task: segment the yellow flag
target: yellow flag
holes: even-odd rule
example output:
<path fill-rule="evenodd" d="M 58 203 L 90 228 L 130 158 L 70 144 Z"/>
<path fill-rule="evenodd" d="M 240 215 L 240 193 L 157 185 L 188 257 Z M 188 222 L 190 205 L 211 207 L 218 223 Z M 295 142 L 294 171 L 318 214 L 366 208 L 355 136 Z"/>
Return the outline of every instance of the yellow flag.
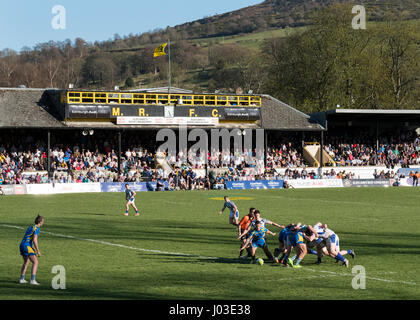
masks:
<path fill-rule="evenodd" d="M 165 50 L 164 52 L 166 45 L 167 47 L 167 43 L 165 43 L 161 45 L 156 48 L 155 47 L 154 54 L 154 58 L 159 56 L 166 55 Z"/>

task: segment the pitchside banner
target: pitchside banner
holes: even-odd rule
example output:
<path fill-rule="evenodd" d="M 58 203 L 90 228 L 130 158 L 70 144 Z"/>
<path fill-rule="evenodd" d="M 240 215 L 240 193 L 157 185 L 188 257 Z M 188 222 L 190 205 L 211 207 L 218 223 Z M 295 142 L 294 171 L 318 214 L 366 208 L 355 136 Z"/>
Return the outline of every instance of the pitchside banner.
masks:
<path fill-rule="evenodd" d="M 413 179 L 411 178 L 403 178 L 399 180 L 401 186 L 414 187 L 412 186 L 419 187 L 420 187 L 420 181 L 419 181 L 413 185 Z"/>
<path fill-rule="evenodd" d="M 286 180 L 288 184 L 294 188 L 318 188 L 337 187 L 343 187 L 343 181 L 340 179 L 297 179 L 295 180 Z"/>
<path fill-rule="evenodd" d="M 284 181 L 282 180 L 259 180 L 257 181 L 227 181 L 226 184 L 227 189 L 272 189 L 283 188 L 283 185 Z"/>
<path fill-rule="evenodd" d="M 24 187 L 26 187 L 26 193 L 29 194 L 39 195 L 40 194 L 51 194 L 72 193 L 76 193 L 97 192 L 101 192 L 100 183 L 73 183 L 53 184 L 49 183 L 47 184 L 28 184 Z"/>
<path fill-rule="evenodd" d="M 345 179 L 343 182 L 344 187 L 388 187 L 393 185 L 389 179 L 355 179 L 351 180 Z"/>
<path fill-rule="evenodd" d="M 155 182 L 139 182 L 137 183 L 128 183 L 130 187 L 130 189 L 136 192 L 154 191 L 156 188 L 157 183 Z M 111 183 L 101 183 L 100 186 L 101 192 L 125 192 L 125 184 L 127 183 L 115 183 L 109 182 Z"/>
<path fill-rule="evenodd" d="M 16 195 L 25 194 L 25 186 L 23 185 L 1 185 L 2 187 L 2 189 L 5 195 Z"/>

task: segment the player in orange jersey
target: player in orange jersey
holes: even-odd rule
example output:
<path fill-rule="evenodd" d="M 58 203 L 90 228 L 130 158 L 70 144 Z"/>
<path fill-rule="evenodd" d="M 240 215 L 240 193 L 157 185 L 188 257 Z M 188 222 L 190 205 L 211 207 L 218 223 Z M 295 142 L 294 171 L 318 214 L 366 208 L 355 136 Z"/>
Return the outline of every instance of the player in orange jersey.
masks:
<path fill-rule="evenodd" d="M 251 233 L 247 233 L 243 236 L 241 236 L 249 227 L 251 224 L 251 222 L 255 220 L 255 214 L 254 216 L 255 208 L 250 208 L 249 210 L 249 214 L 245 215 L 241 220 L 238 225 L 238 238 L 236 238 L 241 240 L 241 247 L 246 243 Z M 250 258 L 251 255 L 251 248 L 249 245 L 246 249 Z M 243 252 L 245 249 L 241 249 L 239 255 L 239 259 L 243 258 L 242 256 Z"/>

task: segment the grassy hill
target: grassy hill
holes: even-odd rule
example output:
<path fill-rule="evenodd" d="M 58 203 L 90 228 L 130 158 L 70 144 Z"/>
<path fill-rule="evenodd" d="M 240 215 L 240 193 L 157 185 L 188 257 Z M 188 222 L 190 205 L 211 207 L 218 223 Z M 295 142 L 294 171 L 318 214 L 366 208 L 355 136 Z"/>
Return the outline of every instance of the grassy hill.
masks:
<path fill-rule="evenodd" d="M 191 40 L 210 39 L 216 41 L 221 38 L 238 35 L 239 36 L 264 32 L 276 32 L 280 29 L 300 27 L 311 24 L 311 15 L 315 12 L 338 3 L 344 3 L 365 6 L 369 21 L 381 21 L 386 15 L 393 14 L 403 15 L 405 20 L 420 19 L 420 2 L 415 0 L 293 0 L 266 0 L 259 4 L 189 22 L 157 31 L 144 33 L 130 37 L 101 42 L 99 46 L 104 49 L 113 51 L 128 50 L 168 40 Z"/>
<path fill-rule="evenodd" d="M 375 1 L 367 0 L 323 0 L 319 1 L 307 0 L 266 0 L 259 4 L 234 11 L 202 19 L 176 26 L 173 28 L 177 32 L 184 32 L 192 36 L 189 38 L 223 36 L 282 28 L 303 26 L 310 23 L 310 14 L 314 11 L 325 8 L 335 3 L 351 3 L 365 6 L 367 12 L 371 20 L 378 21 L 382 20 L 385 14 L 392 13 L 403 13 L 407 19 L 411 19 L 420 18 L 420 2 L 413 0 L 379 0 Z"/>
<path fill-rule="evenodd" d="M 187 42 L 198 46 L 207 52 L 214 46 L 218 45 L 231 44 L 243 46 L 247 48 L 259 51 L 261 46 L 266 40 L 274 38 L 285 38 L 297 32 L 304 31 L 307 27 L 303 26 L 301 27 L 272 29 L 263 31 L 257 31 L 250 33 L 225 36 L 211 37 L 206 37 L 188 40 Z M 203 69 L 199 68 L 187 70 L 184 74 L 176 79 L 172 85 L 202 92 L 206 92 L 210 90 L 209 82 L 212 78 L 211 76 L 212 70 L 211 66 Z M 167 86 L 167 79 L 158 77 L 152 73 L 140 75 L 134 78 L 134 82 L 140 86 L 149 87 Z M 415 19 L 408 22 L 413 27 L 420 30 L 420 19 Z M 368 21 L 367 28 L 372 28 L 384 23 L 380 21 Z M 120 86 L 124 86 L 124 82 L 121 82 Z M 136 51 L 136 49 L 132 49 L 129 51 Z M 137 49 L 144 49 L 144 46 Z M 153 46 L 158 45 L 156 42 Z M 176 44 L 175 40 L 172 44 Z"/>
<path fill-rule="evenodd" d="M 384 16 L 391 14 L 402 14 L 406 20 L 413 20 L 414 24 L 419 25 L 420 13 L 420 2 L 413 0 L 379 0 L 375 1 L 365 0 L 266 0 L 256 5 L 250 6 L 233 11 L 189 22 L 162 30 L 150 33 L 146 33 L 122 40 L 107 41 L 98 45 L 107 52 L 134 52 L 143 50 L 148 47 L 156 46 L 170 39 L 173 46 L 178 41 L 185 41 L 206 50 L 215 45 L 234 44 L 257 50 L 265 40 L 273 38 L 285 38 L 298 31 L 303 31 L 311 22 L 311 15 L 315 12 L 336 3 L 362 4 L 366 9 L 368 17 L 368 24 L 374 25 L 383 20 Z M 196 68 L 187 70 L 175 80 L 175 84 L 191 89 L 206 91 L 209 87 L 211 68 L 200 69 Z M 142 74 L 134 77 L 134 82 L 141 86 L 153 86 L 167 85 L 166 79 L 157 76 L 153 72 L 148 74 Z M 125 84 L 121 82 L 121 86 Z"/>

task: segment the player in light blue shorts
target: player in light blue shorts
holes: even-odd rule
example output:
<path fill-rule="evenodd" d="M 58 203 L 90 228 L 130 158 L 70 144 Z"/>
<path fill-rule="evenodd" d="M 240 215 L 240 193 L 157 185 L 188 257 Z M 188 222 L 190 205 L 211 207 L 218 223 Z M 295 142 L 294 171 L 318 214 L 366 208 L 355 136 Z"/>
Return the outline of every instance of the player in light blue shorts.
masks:
<path fill-rule="evenodd" d="M 260 221 L 256 221 L 256 227 L 251 233 L 248 239 L 245 243 L 240 249 L 241 250 L 245 249 L 250 243 L 252 244 L 251 253 L 252 257 L 252 261 L 255 262 L 255 255 L 257 248 L 259 248 L 263 249 L 264 253 L 266 254 L 267 258 L 273 261 L 274 261 L 273 257 L 270 251 L 269 251 L 265 237 L 266 233 L 270 234 L 270 235 L 274 236 L 277 235 L 264 227 Z"/>
<path fill-rule="evenodd" d="M 227 207 L 230 211 L 229 219 L 229 223 L 237 227 L 239 224 L 239 211 L 236 205 L 231 201 L 230 201 L 228 196 L 225 196 L 224 199 L 224 204 L 223 208 L 219 211 L 219 214 L 220 216 Z"/>
<path fill-rule="evenodd" d="M 263 228 L 265 228 L 267 224 L 275 226 L 281 229 L 283 229 L 286 227 L 261 217 L 261 214 L 259 210 L 255 210 L 254 215 L 255 215 L 255 219 L 251 222 L 247 229 L 240 235 L 243 236 L 244 236 L 248 234 L 251 230 L 255 230 L 256 226 L 256 222 L 259 221 Z"/>

